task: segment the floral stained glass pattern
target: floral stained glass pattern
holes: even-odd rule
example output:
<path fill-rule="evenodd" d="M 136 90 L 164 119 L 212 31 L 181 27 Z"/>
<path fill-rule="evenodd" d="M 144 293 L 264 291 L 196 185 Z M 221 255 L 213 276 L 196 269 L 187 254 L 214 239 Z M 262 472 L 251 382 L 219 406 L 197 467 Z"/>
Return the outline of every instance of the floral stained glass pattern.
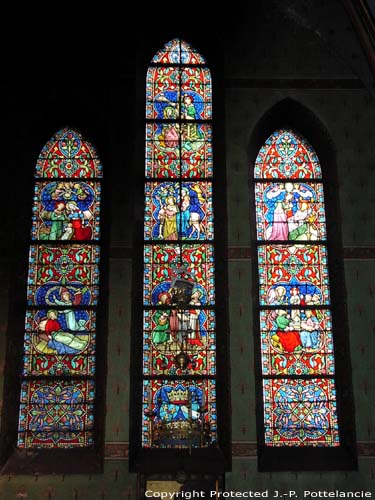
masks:
<path fill-rule="evenodd" d="M 68 128 L 63 128 L 44 146 L 37 161 L 35 177 L 66 179 L 65 178 L 79 179 L 86 178 L 98 178 L 102 177 L 102 167 L 96 151 L 92 144 L 87 141 L 83 140 L 82 136 L 73 130 Z"/>
<path fill-rule="evenodd" d="M 328 260 L 326 241 L 326 222 L 322 176 L 319 160 L 311 145 L 295 131 L 282 129 L 274 132 L 261 148 L 255 163 L 254 175 L 256 222 L 258 245 L 257 252 L 259 287 L 259 312 L 261 361 L 263 381 L 263 409 L 266 446 L 325 446 L 331 447 L 339 445 L 339 436 L 336 405 L 335 369 Z"/>
<path fill-rule="evenodd" d="M 266 141 L 259 151 L 255 164 L 254 177 L 257 179 L 313 179 L 322 177 L 321 169 L 319 160 L 314 150 L 309 143 L 294 131 L 286 130 L 277 130 Z"/>
<path fill-rule="evenodd" d="M 326 247 L 318 245 L 264 245 L 258 247 L 259 282 L 260 298 L 261 305 L 316 305 L 329 304 L 329 285 Z"/>
<path fill-rule="evenodd" d="M 196 179 L 212 176 L 212 133 L 210 125 L 201 123 L 197 124 L 195 129 L 187 124 L 175 122 L 169 122 L 146 124 L 146 176 L 152 178 L 175 178 L 182 177 L 188 179 Z"/>
<path fill-rule="evenodd" d="M 216 440 L 216 396 L 215 392 L 216 352 L 215 287 L 212 130 L 211 126 L 212 108 L 211 76 L 203 58 L 183 40 L 175 39 L 166 44 L 154 57 L 146 77 L 146 121 L 144 246 L 143 327 L 143 393 L 142 442 L 143 448 L 186 448 L 211 446 Z M 179 376 L 178 380 L 164 380 L 164 376 Z"/>
<path fill-rule="evenodd" d="M 74 448 L 91 447 L 94 443 L 94 420 L 96 349 L 96 310 L 99 296 L 100 234 L 100 212 L 102 167 L 94 147 L 75 131 L 67 128 L 58 132 L 44 147 L 37 161 L 33 208 L 27 291 L 28 308 L 25 315 L 24 349 L 18 435 L 18 448 Z"/>
<path fill-rule="evenodd" d="M 202 305 L 214 305 L 215 299 L 214 274 L 214 264 L 213 245 L 173 244 L 175 245 L 145 245 L 144 260 L 145 264 L 144 271 L 144 305 L 156 305 L 160 303 L 162 293 L 173 294 L 180 281 L 192 291 L 196 289 L 200 296 L 200 301 Z"/>
<path fill-rule="evenodd" d="M 95 369 L 95 332 L 96 328 L 95 311 L 80 309 L 71 310 L 51 308 L 49 309 L 28 310 L 26 314 L 26 324 L 24 364 L 23 376 L 33 375 L 94 375 Z"/>
<path fill-rule="evenodd" d="M 309 309 L 273 309 L 260 311 L 260 323 L 262 354 L 262 371 L 264 375 L 277 375 L 286 374 L 291 375 L 334 374 L 334 364 L 331 314 L 329 310 Z"/>
<path fill-rule="evenodd" d="M 332 380 L 312 378 L 308 380 L 296 379 L 278 379 L 264 380 L 265 437 L 266 444 L 274 446 L 338 446 L 339 442 L 336 408 L 336 395 L 335 386 Z"/>
<path fill-rule="evenodd" d="M 74 379 L 70 381 L 51 381 L 43 380 L 26 381 L 22 382 L 19 424 L 19 437 L 18 446 L 28 448 L 70 448 L 90 446 L 93 444 L 94 401 L 95 391 L 94 382 Z"/>
<path fill-rule="evenodd" d="M 96 305 L 98 296 L 99 264 L 100 247 L 96 245 L 61 245 L 61 246 L 41 244 L 39 245 L 31 245 L 29 257 L 30 264 L 29 270 L 27 296 L 29 305 L 66 306 L 64 307 L 83 305 Z"/>

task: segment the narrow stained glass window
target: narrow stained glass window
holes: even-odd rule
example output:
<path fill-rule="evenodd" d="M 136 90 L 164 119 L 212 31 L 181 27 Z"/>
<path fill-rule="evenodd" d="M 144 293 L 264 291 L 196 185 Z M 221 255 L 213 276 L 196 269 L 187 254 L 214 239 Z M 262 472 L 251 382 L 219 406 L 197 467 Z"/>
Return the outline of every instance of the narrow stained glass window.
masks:
<path fill-rule="evenodd" d="M 258 153 L 255 165 L 255 189 L 258 273 L 259 281 L 259 311 L 265 445 L 270 447 L 293 446 L 334 447 L 339 445 L 339 433 L 337 420 L 334 353 L 332 334 L 332 323 L 323 181 L 319 160 L 313 149 L 305 139 L 292 130 L 277 130 L 267 140 Z"/>
<path fill-rule="evenodd" d="M 211 122 L 212 106 L 210 72 L 203 57 L 181 39 L 174 39 L 166 44 L 154 57 L 147 73 L 146 92 L 146 140 L 145 183 L 143 322 L 143 407 L 142 444 L 144 448 L 171 448 L 208 447 L 216 441 L 216 368 L 214 254 L 214 230 L 212 194 L 212 139 Z"/>
<path fill-rule="evenodd" d="M 100 233 L 100 203 L 102 168 L 94 147 L 76 131 L 66 128 L 59 131 L 43 148 L 36 166 L 27 292 L 23 364 L 18 433 L 18 447 L 23 448 L 61 448 L 88 447 L 93 445 L 95 385 L 95 358 L 96 312 L 99 289 Z"/>

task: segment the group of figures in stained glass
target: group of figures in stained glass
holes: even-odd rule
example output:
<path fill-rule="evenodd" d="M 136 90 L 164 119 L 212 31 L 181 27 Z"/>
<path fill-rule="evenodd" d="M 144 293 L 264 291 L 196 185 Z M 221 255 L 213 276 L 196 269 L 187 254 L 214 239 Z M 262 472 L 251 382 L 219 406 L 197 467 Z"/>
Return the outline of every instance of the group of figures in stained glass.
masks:
<path fill-rule="evenodd" d="M 181 184 L 174 182 L 168 182 L 158 183 L 146 183 L 145 189 L 146 201 L 145 220 L 146 218 L 145 235 L 145 239 L 162 239 L 167 240 L 190 239 L 213 239 L 212 192 L 212 184 L 208 182 L 185 182 Z"/>
<path fill-rule="evenodd" d="M 213 311 L 204 309 L 171 309 L 149 310 L 145 312 L 144 327 L 144 374 L 160 374 L 177 375 L 190 374 L 215 375 L 215 317 Z M 175 360 L 176 354 L 182 351 L 188 355 L 189 361 L 185 367 L 176 365 Z"/>
<path fill-rule="evenodd" d="M 334 366 L 331 317 L 329 310 L 311 309 L 275 309 L 271 310 L 262 310 L 260 316 L 260 326 L 262 349 L 262 368 L 263 374 L 289 374 L 293 375 L 334 374 Z"/>
<path fill-rule="evenodd" d="M 323 187 L 321 183 L 309 184 L 300 182 L 272 183 L 256 183 L 256 198 L 258 239 L 273 240 L 320 240 L 325 238 L 325 222 L 323 192 Z"/>
<path fill-rule="evenodd" d="M 95 366 L 95 311 L 79 309 L 40 309 L 36 310 L 27 310 L 26 325 L 24 365 L 23 375 L 70 375 L 74 374 L 93 375 Z"/>
<path fill-rule="evenodd" d="M 33 224 L 32 237 L 35 239 L 46 240 L 90 240 L 99 238 L 99 214 L 98 205 L 100 197 L 100 187 L 99 183 L 79 181 L 81 182 L 41 182 L 36 183 L 35 190 L 33 214 Z"/>
<path fill-rule="evenodd" d="M 152 343 L 161 350 L 166 348 L 168 344 L 172 344 L 181 349 L 182 345 L 187 344 L 192 348 L 202 346 L 202 341 L 201 328 L 204 321 L 204 314 L 203 310 L 197 309 L 161 309 L 156 311 L 152 319 L 155 326 L 152 330 Z M 169 306 L 173 300 L 173 295 L 169 292 L 162 292 L 159 296 L 158 304 Z M 200 291 L 196 288 L 192 293 L 189 303 L 190 306 L 197 305 L 201 305 L 200 299 Z M 202 330 L 203 336 L 206 336 L 205 330 Z"/>
<path fill-rule="evenodd" d="M 329 305 L 329 289 L 327 261 L 327 255 L 325 247 L 320 245 L 262 245 L 258 247 L 259 280 L 260 300 L 261 305 L 288 305 L 295 306 L 306 305 L 311 306 L 324 304 Z"/>

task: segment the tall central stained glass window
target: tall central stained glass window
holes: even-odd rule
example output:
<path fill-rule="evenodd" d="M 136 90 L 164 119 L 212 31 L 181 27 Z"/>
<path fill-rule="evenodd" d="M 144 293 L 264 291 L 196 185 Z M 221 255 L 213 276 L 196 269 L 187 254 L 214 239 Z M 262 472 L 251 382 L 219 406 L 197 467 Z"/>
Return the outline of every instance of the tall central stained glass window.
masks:
<path fill-rule="evenodd" d="M 330 288 L 328 265 L 326 221 L 322 173 L 318 157 L 309 143 L 294 130 L 282 129 L 274 132 L 261 147 L 255 162 L 255 197 L 259 291 L 259 311 L 264 430 L 264 445 L 271 447 L 335 447 L 340 445 L 337 419 L 334 358 Z"/>
<path fill-rule="evenodd" d="M 95 383 L 95 357 L 96 317 L 99 289 L 100 231 L 100 208 L 102 167 L 94 147 L 75 131 L 64 127 L 44 147 L 39 156 L 36 167 L 27 291 L 27 307 L 25 319 L 24 351 L 19 414 L 18 448 L 80 448 L 93 446 Z"/>
<path fill-rule="evenodd" d="M 214 247 L 212 189 L 213 166 L 212 161 L 212 112 L 211 77 L 204 58 L 185 42 L 175 38 L 166 44 L 154 57 L 147 73 L 146 92 L 146 152 L 145 175 L 144 260 L 143 307 L 143 376 L 142 447 L 147 448 L 175 448 L 208 447 L 216 441 L 216 385 Z"/>

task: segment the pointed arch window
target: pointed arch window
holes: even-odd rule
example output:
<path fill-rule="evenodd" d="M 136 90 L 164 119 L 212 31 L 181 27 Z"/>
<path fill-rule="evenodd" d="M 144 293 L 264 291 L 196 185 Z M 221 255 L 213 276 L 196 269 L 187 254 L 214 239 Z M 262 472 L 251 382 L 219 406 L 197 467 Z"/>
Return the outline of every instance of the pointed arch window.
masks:
<path fill-rule="evenodd" d="M 204 58 L 187 43 L 179 39 L 174 39 L 166 44 L 154 57 L 147 73 L 146 94 L 146 156 L 145 179 L 144 258 L 143 305 L 143 369 L 142 448 L 205 448 L 213 445 L 217 439 L 216 408 L 216 347 L 214 229 L 212 178 L 213 174 L 211 77 Z"/>
<path fill-rule="evenodd" d="M 94 415 L 96 363 L 96 321 L 99 291 L 99 267 L 101 252 L 100 216 L 102 167 L 94 147 L 74 130 L 64 127 L 42 149 L 36 165 L 27 289 L 27 302 L 17 444 L 20 449 L 63 449 L 93 447 L 94 443 Z"/>
<path fill-rule="evenodd" d="M 337 415 L 334 350 L 332 332 L 331 294 L 328 267 L 326 221 L 322 175 L 319 159 L 310 144 L 292 129 L 279 129 L 270 136 L 260 150 L 254 164 L 258 271 L 259 283 L 259 311 L 264 430 L 264 444 L 271 447 L 337 447 L 340 443 Z"/>

